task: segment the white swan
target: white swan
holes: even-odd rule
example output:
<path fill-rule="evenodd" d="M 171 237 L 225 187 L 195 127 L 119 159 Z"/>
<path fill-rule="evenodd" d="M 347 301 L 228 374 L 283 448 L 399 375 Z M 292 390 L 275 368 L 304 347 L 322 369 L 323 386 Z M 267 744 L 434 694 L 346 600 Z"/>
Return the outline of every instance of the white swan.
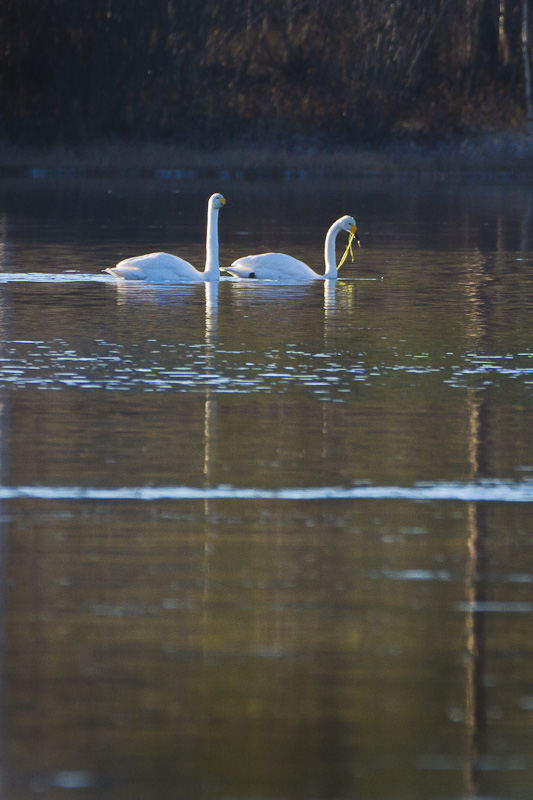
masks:
<path fill-rule="evenodd" d="M 197 270 L 187 261 L 177 256 L 162 252 L 156 252 L 123 260 L 114 267 L 103 270 L 120 279 L 127 280 L 144 281 L 152 283 L 169 283 L 218 281 L 220 277 L 218 235 L 218 216 L 220 208 L 229 203 L 221 194 L 217 193 L 210 197 L 208 203 L 205 270 L 202 272 Z"/>
<path fill-rule="evenodd" d="M 238 278 L 252 278 L 282 282 L 303 282 L 313 280 L 337 280 L 336 251 L 336 239 L 339 232 L 346 231 L 360 243 L 355 220 L 350 216 L 343 216 L 330 227 L 327 233 L 325 243 L 325 273 L 321 275 L 313 270 L 303 262 L 291 256 L 280 253 L 267 253 L 243 257 L 234 261 L 230 267 L 224 268 L 227 272 Z"/>

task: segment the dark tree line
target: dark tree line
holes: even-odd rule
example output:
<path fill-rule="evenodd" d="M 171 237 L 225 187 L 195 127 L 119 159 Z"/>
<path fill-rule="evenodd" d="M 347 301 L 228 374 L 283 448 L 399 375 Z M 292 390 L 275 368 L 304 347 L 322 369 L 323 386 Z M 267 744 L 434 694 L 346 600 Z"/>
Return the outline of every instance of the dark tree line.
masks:
<path fill-rule="evenodd" d="M 525 126 L 529 52 L 527 0 L 0 0 L 0 136 L 20 143 L 75 143 L 102 137 L 149 139 L 210 146 L 230 141 L 332 144 L 377 141 L 404 134 L 436 136 L 484 127 Z"/>

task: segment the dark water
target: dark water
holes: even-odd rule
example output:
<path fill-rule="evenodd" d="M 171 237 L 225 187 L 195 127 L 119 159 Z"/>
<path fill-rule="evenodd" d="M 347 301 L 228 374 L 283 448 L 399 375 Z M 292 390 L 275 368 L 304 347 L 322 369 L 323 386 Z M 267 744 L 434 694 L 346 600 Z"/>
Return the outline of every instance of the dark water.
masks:
<path fill-rule="evenodd" d="M 3 571 L 1 749 L 3 795 L 9 800 L 80 797 L 102 800 L 438 800 L 531 798 L 533 782 L 533 286 L 531 224 L 533 191 L 524 183 L 427 177 L 324 182 L 20 181 L 0 184 L 1 242 L 0 305 L 0 510 Z M 234 204 L 220 213 L 221 263 L 251 252 L 282 249 L 321 269 L 324 230 L 343 213 L 356 216 L 363 245 L 336 285 L 264 286 L 225 280 L 218 286 L 121 286 L 100 272 L 121 258 L 160 248 L 177 252 L 202 267 L 206 199 L 219 190 Z"/>

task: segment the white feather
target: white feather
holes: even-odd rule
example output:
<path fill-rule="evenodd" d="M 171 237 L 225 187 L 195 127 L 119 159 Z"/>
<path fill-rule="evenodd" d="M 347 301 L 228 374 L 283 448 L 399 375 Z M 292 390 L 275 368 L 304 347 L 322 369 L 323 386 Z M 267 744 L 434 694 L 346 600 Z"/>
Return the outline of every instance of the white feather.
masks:
<path fill-rule="evenodd" d="M 168 283 L 217 281 L 220 277 L 218 238 L 218 212 L 227 202 L 223 196 L 217 193 L 211 196 L 208 203 L 206 246 L 206 262 L 204 272 L 199 271 L 187 261 L 177 256 L 163 252 L 156 252 L 129 258 L 120 262 L 114 267 L 103 270 L 121 280 L 145 281 L 151 283 Z"/>
<path fill-rule="evenodd" d="M 323 275 L 316 272 L 303 262 L 289 255 L 281 253 L 267 253 L 246 256 L 236 260 L 225 271 L 238 278 L 253 278 L 260 280 L 284 282 L 304 282 L 312 280 L 337 280 L 336 253 L 335 249 L 337 236 L 342 230 L 356 235 L 356 223 L 353 217 L 345 216 L 336 221 L 329 229 L 326 236 L 324 253 L 325 263 L 325 271 Z"/>

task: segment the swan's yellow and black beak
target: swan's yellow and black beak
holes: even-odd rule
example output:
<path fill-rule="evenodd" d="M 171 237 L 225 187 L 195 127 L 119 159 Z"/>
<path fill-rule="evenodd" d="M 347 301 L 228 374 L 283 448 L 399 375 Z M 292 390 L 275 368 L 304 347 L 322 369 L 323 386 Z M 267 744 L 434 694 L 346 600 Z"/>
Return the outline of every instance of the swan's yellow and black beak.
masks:
<path fill-rule="evenodd" d="M 352 240 L 354 237 L 359 247 L 361 247 L 361 241 L 359 236 L 357 232 L 357 227 L 355 226 L 351 226 L 350 229 L 350 245 Z"/>
<path fill-rule="evenodd" d="M 221 197 L 220 200 L 221 205 L 226 205 L 230 206 L 233 204 L 224 197 Z"/>

